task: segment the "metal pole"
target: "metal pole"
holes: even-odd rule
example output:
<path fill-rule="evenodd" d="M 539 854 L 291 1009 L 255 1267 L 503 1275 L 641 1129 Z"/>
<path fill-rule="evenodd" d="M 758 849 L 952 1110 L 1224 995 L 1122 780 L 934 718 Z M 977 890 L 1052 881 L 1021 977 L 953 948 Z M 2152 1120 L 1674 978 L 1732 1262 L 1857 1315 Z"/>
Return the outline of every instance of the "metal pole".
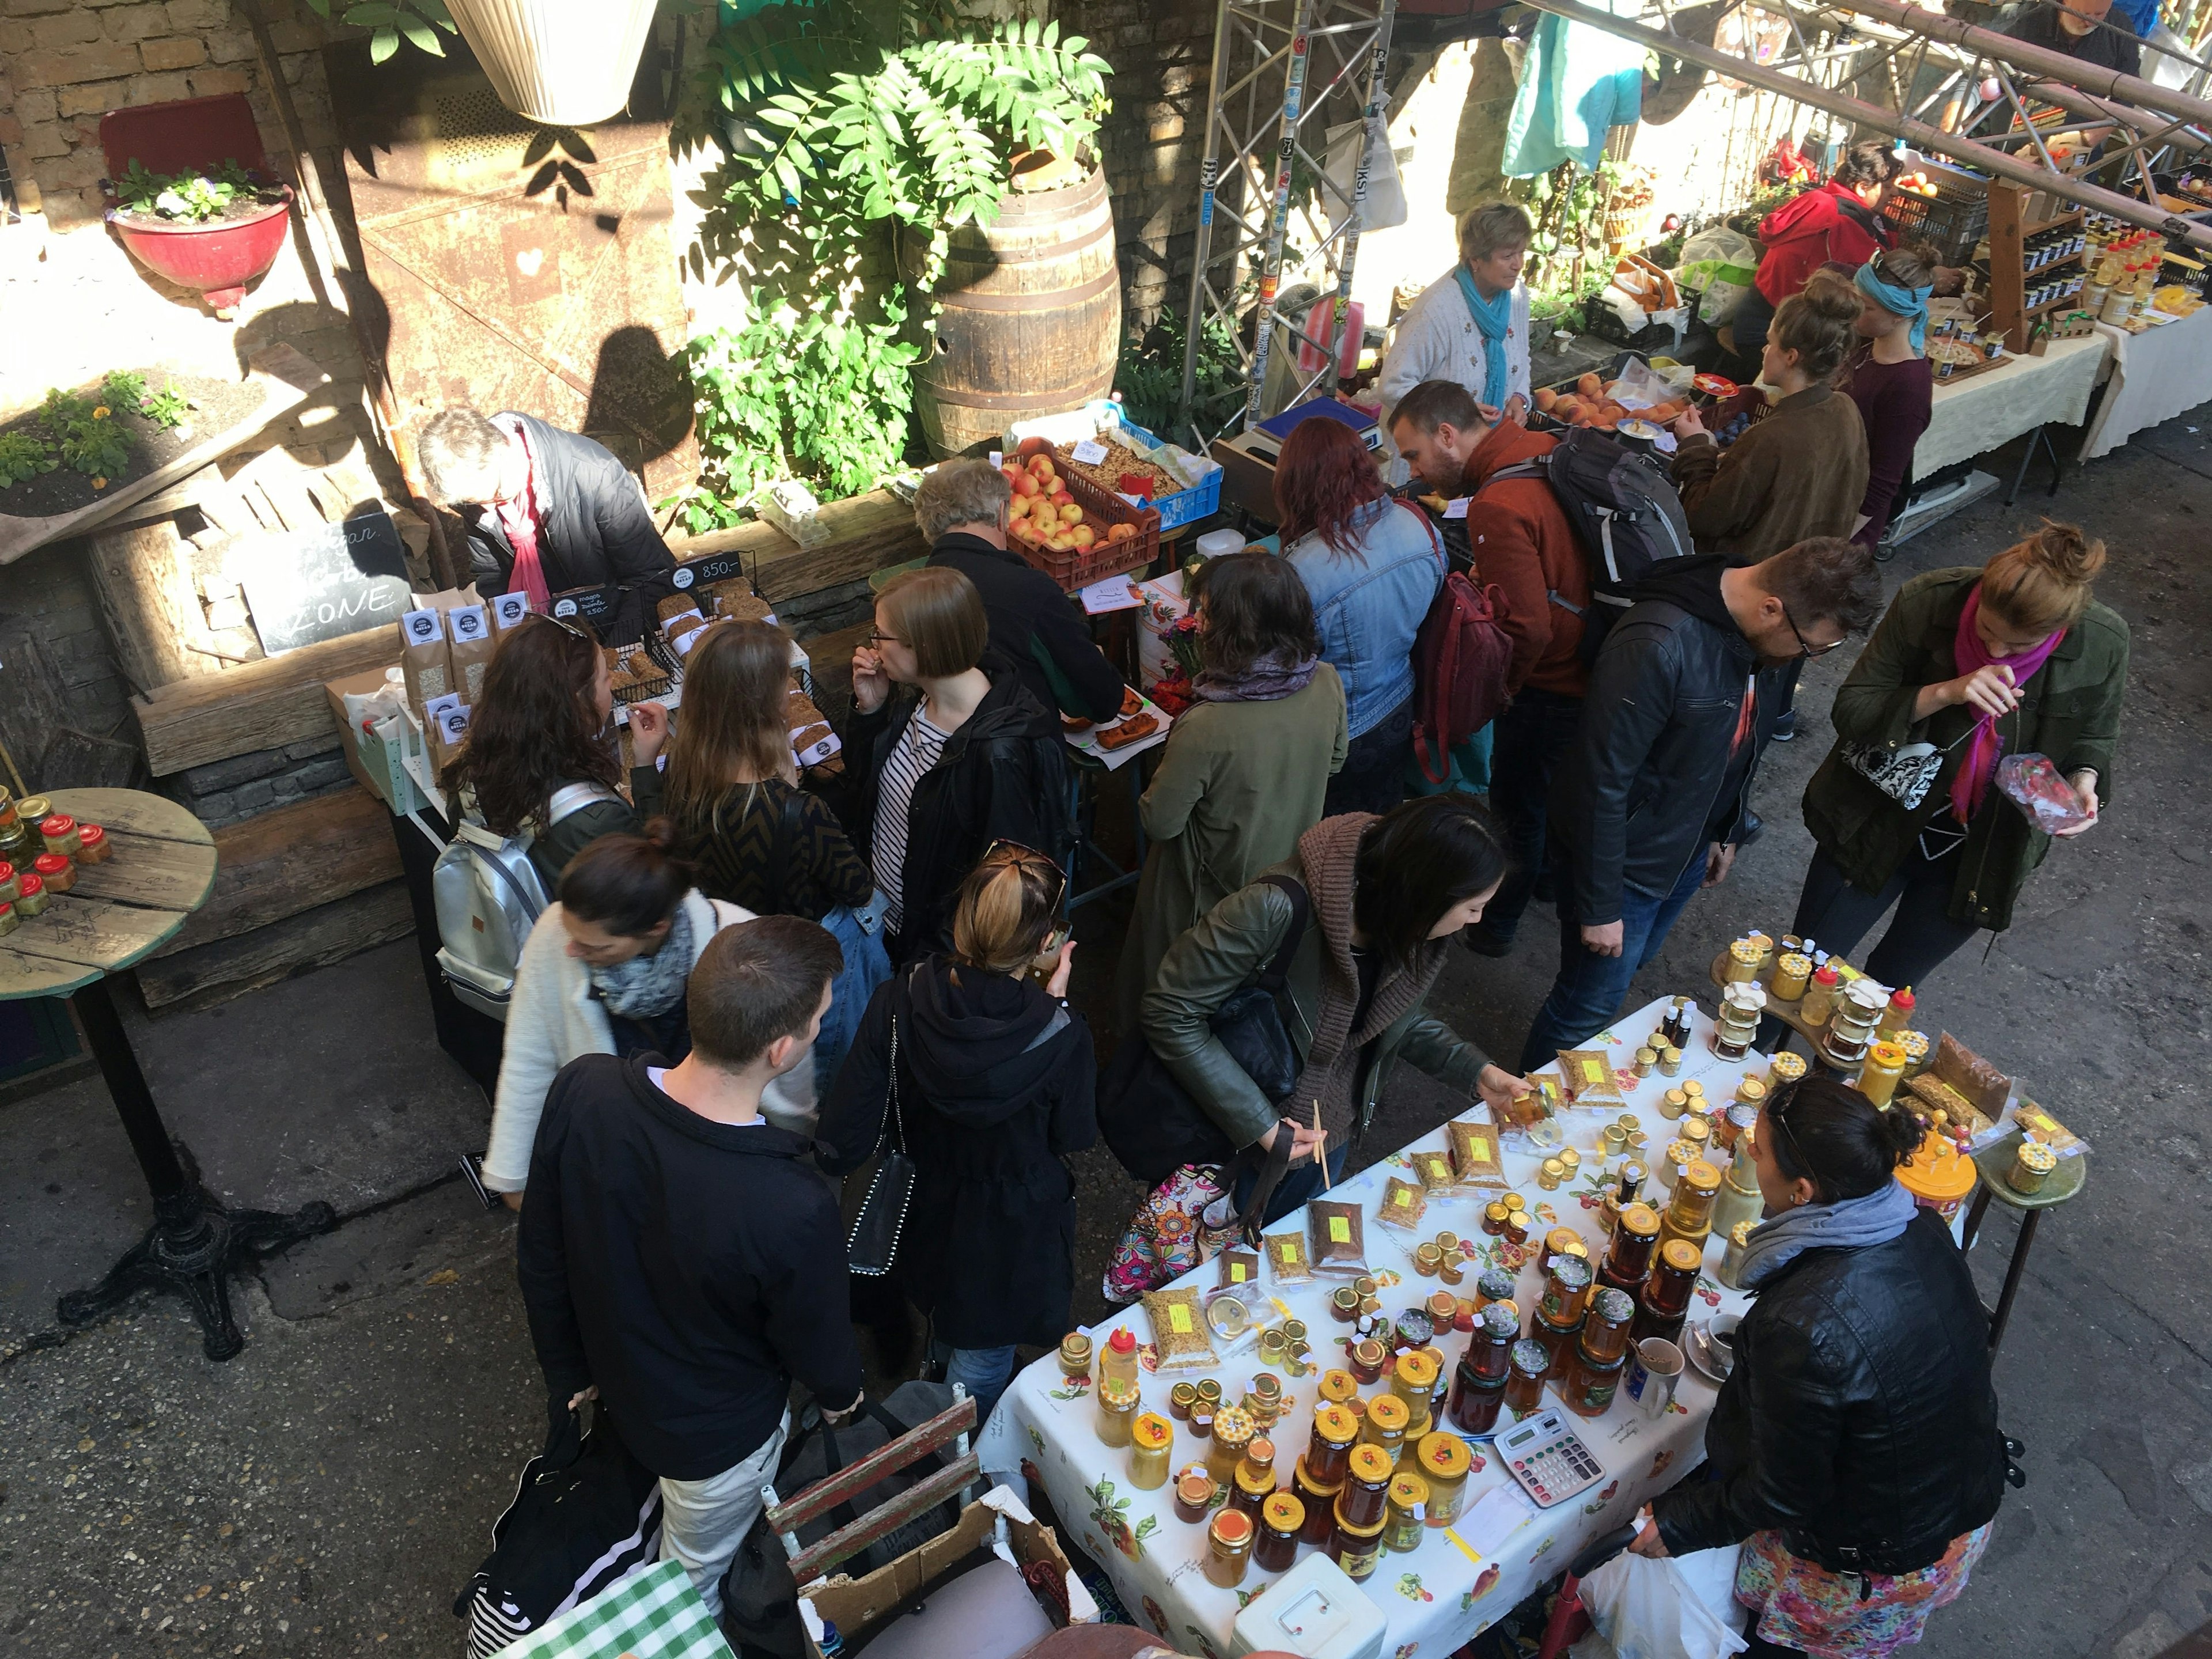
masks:
<path fill-rule="evenodd" d="M 1296 0 L 1279 131 L 1278 158 L 1270 221 L 1256 312 L 1257 331 L 1251 364 L 1245 419 L 1249 428 L 1261 420 L 1264 383 L 1274 331 L 1274 309 L 1282 264 L 1294 151 L 1309 61 L 1312 0 Z"/>
<path fill-rule="evenodd" d="M 1235 0 L 1218 0 L 1206 118 L 1205 157 L 1202 168 L 1200 210 L 1194 243 L 1194 263 L 1185 319 L 1188 339 L 1177 418 L 1185 424 L 1193 422 L 1198 354 L 1205 325 L 1206 287 L 1219 172 L 1218 146 L 1223 124 L 1222 106 L 1226 76 L 1231 11 Z M 1204 450 L 1202 434 L 1195 447 Z"/>
<path fill-rule="evenodd" d="M 1925 149 L 1960 161 L 1991 174 L 2063 197 L 2127 222 L 2155 230 L 2200 249 L 2212 250 L 2212 231 L 2128 197 L 2022 162 L 1993 148 L 1955 137 L 1923 122 L 1665 33 L 1575 0 L 1527 0 L 1534 9 L 1635 40 L 1720 73 L 1908 141 Z"/>
<path fill-rule="evenodd" d="M 1370 61 L 1369 99 L 1363 114 L 1362 150 L 1351 205 L 1351 220 L 1340 257 L 1340 275 L 1324 375 L 1333 392 L 1340 376 L 1341 349 L 1349 322 L 1350 301 L 1361 233 L 1361 223 L 1372 165 L 1373 118 L 1383 110 L 1388 100 L 1387 64 L 1396 0 L 1384 0 Z"/>

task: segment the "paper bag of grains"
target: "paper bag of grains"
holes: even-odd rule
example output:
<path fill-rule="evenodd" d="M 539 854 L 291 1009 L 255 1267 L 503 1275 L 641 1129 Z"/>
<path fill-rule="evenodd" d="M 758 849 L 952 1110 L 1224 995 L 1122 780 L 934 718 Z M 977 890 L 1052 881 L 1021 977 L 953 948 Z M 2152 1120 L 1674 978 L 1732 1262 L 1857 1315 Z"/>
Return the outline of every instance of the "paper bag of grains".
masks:
<path fill-rule="evenodd" d="M 447 613 L 449 653 L 454 690 L 459 693 L 464 702 L 473 706 L 478 700 L 486 672 L 497 646 L 484 605 L 478 605 L 454 608 Z"/>
<path fill-rule="evenodd" d="M 419 713 L 431 702 L 455 690 L 443 612 L 432 607 L 404 612 L 400 620 L 402 633 L 402 667 L 407 700 Z"/>
<path fill-rule="evenodd" d="M 494 596 L 490 602 L 491 619 L 495 637 L 517 628 L 530 613 L 527 593 L 514 592 Z"/>

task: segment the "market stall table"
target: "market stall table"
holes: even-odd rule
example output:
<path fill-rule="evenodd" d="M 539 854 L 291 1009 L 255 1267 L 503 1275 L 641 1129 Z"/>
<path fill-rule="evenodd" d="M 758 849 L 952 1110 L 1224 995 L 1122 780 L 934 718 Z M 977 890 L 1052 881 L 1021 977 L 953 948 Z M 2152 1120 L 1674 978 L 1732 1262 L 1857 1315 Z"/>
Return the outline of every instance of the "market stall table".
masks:
<path fill-rule="evenodd" d="M 1997 367 L 1955 382 L 1936 381 L 1933 388 L 1930 421 L 1914 451 L 1911 477 L 1916 481 L 1957 462 L 1969 460 L 2051 423 L 2070 425 L 2082 422 L 2104 362 L 2108 343 L 2099 335 L 2051 341 L 2043 356 L 2014 356 Z M 2012 487 L 2015 495 L 2025 470 L 2025 462 Z M 2039 440 L 2031 438 L 2031 455 Z"/>
<path fill-rule="evenodd" d="M 1604 1467 L 1603 1480 L 1583 1496 L 1539 1511 L 1504 1470 L 1486 1437 L 1466 1437 L 1478 1456 L 1459 1522 L 1425 1531 L 1415 1550 L 1389 1553 L 1361 1587 L 1389 1624 L 1382 1651 L 1394 1659 L 1442 1659 L 1534 1590 L 1590 1540 L 1621 1524 L 1702 1459 L 1702 1431 L 1718 1390 L 1693 1367 L 1686 1367 L 1673 1405 L 1652 1419 L 1623 1391 L 1601 1417 L 1565 1419 Z M 1050 1355 L 1016 1376 L 978 1443 L 984 1469 L 1012 1480 L 1019 1470 L 1045 1490 L 1061 1521 L 1109 1574 L 1129 1612 L 1180 1650 L 1225 1659 L 1236 1616 L 1275 1576 L 1253 1568 L 1236 1590 L 1214 1586 L 1201 1571 L 1206 1531 L 1176 1517 L 1171 1485 L 1140 1491 L 1131 1481 L 1131 1454 L 1100 1443 L 1091 1385 L 1073 1383 Z M 1678 1076 L 1637 1078 L 1629 1066 L 1635 1048 L 1670 1009 L 1665 997 L 1624 1018 L 1586 1046 L 1612 1049 L 1625 1107 L 1568 1111 L 1554 1121 L 1586 1159 L 1578 1180 L 1547 1192 L 1536 1179 L 1543 1156 L 1515 1131 L 1504 1137 L 1505 1176 L 1535 1206 L 1528 1251 L 1517 1267 L 1516 1304 L 1529 1315 L 1542 1282 L 1536 1246 L 1553 1226 L 1573 1227 L 1598 1260 L 1604 1254 L 1597 1132 L 1625 1109 L 1637 1114 L 1655 1145 L 1665 1144 L 1657 1104 L 1665 1090 L 1692 1078 L 1724 1102 L 1745 1072 L 1765 1076 L 1764 1056 L 1726 1062 L 1711 1048 L 1712 1020 L 1698 1010 Z M 1522 1254 L 1480 1231 L 1481 1210 L 1494 1191 L 1431 1195 L 1419 1227 L 1408 1234 L 1372 1219 L 1390 1178 L 1413 1179 L 1411 1154 L 1445 1144 L 1443 1127 L 1334 1187 L 1329 1200 L 1358 1203 L 1364 1218 L 1366 1258 L 1390 1316 L 1440 1290 L 1470 1297 L 1480 1270 Z M 1352 1328 L 1330 1317 L 1328 1295 L 1349 1279 L 1322 1276 L 1283 1286 L 1263 1269 L 1255 1313 L 1269 1323 L 1294 1316 L 1310 1328 L 1316 1362 L 1301 1375 L 1284 1370 L 1284 1413 L 1271 1433 L 1285 1480 L 1311 1431 L 1319 1373 L 1347 1366 L 1342 1342 Z M 1142 1409 L 1168 1418 L 1173 1382 L 1213 1376 L 1231 1399 L 1261 1366 L 1249 1333 L 1207 1366 L 1157 1370 L 1146 1347 Z M 1464 1279 L 1456 1288 L 1414 1272 L 1413 1249 L 1447 1229 L 1468 1242 Z M 1690 1323 L 1744 1308 L 1745 1298 L 1718 1285 L 1709 1267 L 1695 1283 Z M 1134 1307 L 1090 1331 L 1097 1352 L 1120 1326 L 1150 1343 L 1148 1317 Z M 1178 1421 L 1170 1465 L 1178 1469 L 1206 1453 Z M 1219 1268 L 1209 1261 L 1175 1284 L 1212 1291 Z M 1304 1209 L 1266 1231 L 1308 1237 Z M 1436 1343 L 1454 1366 L 1466 1339 L 1445 1334 Z M 1476 1523 L 1468 1513 L 1494 1493 L 1507 1490 Z M 1555 1385 L 1547 1384 L 1543 1405 L 1562 1410 Z M 1706 1249 L 1709 1265 L 1722 1253 L 1717 1240 Z M 1479 1106 L 1466 1121 L 1489 1121 Z"/>
<path fill-rule="evenodd" d="M 204 1188 L 163 1123 L 110 994 L 106 976 L 134 965 L 170 939 L 209 896 L 217 865 L 212 836 L 190 812 L 162 797 L 139 791 L 89 788 L 57 791 L 50 798 L 54 811 L 106 829 L 114 852 L 105 863 L 80 866 L 71 891 L 52 895 L 43 915 L 25 919 L 0 941 L 0 1000 L 68 996 L 75 1008 L 150 1190 L 157 1220 L 96 1285 L 60 1297 L 57 1314 L 64 1326 L 83 1326 L 141 1289 L 173 1290 L 186 1297 L 201 1328 L 207 1358 L 227 1360 L 244 1346 L 229 1307 L 228 1276 L 240 1263 L 336 1226 L 331 1206 L 316 1201 L 290 1214 L 225 1209 Z"/>
<path fill-rule="evenodd" d="M 2020 1213 L 2020 1223 L 1996 1304 L 1990 1313 L 1990 1346 L 1993 1352 L 2001 1344 L 2043 1212 L 2075 1198 L 2086 1182 L 2087 1155 L 2060 1158 L 2039 1192 L 2025 1195 L 2013 1188 L 2008 1178 L 2024 1137 L 2016 1131 L 1972 1154 L 1980 1177 L 1979 1188 L 1965 1220 L 1961 1248 L 1972 1248 L 1992 1200 Z"/>
<path fill-rule="evenodd" d="M 2096 331 L 2112 348 L 2112 368 L 2105 394 L 2085 434 L 2079 459 L 2084 461 L 2103 456 L 2126 443 L 2133 434 L 2181 414 L 2212 398 L 2212 305 L 2181 319 L 2136 334 L 2100 323 Z"/>

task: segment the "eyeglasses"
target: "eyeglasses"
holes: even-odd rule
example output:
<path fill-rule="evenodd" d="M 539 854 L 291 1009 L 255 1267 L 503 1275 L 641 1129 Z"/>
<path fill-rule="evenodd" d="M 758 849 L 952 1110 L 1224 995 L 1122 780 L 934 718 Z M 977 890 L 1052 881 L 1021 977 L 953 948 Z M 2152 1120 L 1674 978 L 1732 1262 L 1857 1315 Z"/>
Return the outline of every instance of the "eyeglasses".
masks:
<path fill-rule="evenodd" d="M 1782 611 L 1786 623 L 1796 637 L 1802 655 L 1807 658 L 1817 658 L 1838 648 L 1845 642 L 1844 639 L 1817 646 L 1808 641 L 1791 617 L 1786 603 L 1782 603 Z"/>
<path fill-rule="evenodd" d="M 1765 1120 L 1789 1139 L 1790 1160 L 1804 1174 L 1791 1178 L 1810 1179 L 1818 1193 L 1823 1184 L 1805 1158 L 1791 1128 L 1783 1114 L 1794 1102 L 1796 1096 L 1795 1085 L 1769 1099 L 1765 1112 Z M 1787 1176 L 1792 1174 L 1786 1167 L 1782 1172 Z"/>
<path fill-rule="evenodd" d="M 545 613 L 544 619 L 568 634 L 596 647 L 598 641 L 592 635 L 583 628 L 565 619 Z"/>
<path fill-rule="evenodd" d="M 902 646 L 905 642 L 896 636 L 878 631 L 870 633 L 866 638 L 871 645 L 878 647 L 887 644 Z"/>
<path fill-rule="evenodd" d="M 996 863 L 1018 867 L 1041 868 L 1044 872 L 1049 872 L 1052 883 L 1050 897 L 1046 907 L 1048 912 L 1058 913 L 1066 890 L 1067 878 L 1066 869 L 1043 852 L 1011 840 L 1002 838 L 991 842 L 980 863 L 986 864 Z"/>

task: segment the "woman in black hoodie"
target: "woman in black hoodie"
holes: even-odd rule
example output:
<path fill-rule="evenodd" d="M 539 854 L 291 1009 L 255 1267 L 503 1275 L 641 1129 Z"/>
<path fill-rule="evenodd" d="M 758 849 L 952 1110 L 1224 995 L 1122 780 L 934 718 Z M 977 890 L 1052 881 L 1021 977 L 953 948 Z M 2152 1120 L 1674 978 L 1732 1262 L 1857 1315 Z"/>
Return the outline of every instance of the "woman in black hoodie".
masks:
<path fill-rule="evenodd" d="M 1017 1345 L 1054 1346 L 1069 1328 L 1073 1281 L 1074 1180 L 1064 1160 L 1095 1140 L 1093 1044 L 1086 1024 L 1065 1002 L 1073 944 L 1043 953 L 1064 894 L 1065 873 L 1046 855 L 1003 841 L 994 844 L 959 887 L 950 952 L 930 952 L 877 989 L 823 1109 L 819 1131 L 825 1168 L 840 1176 L 862 1166 L 888 1135 L 915 1159 L 917 1177 L 893 1268 L 900 1288 L 932 1322 L 933 1355 L 975 1399 L 981 1421 L 1011 1379 Z M 1030 970 L 1041 963 L 1051 969 L 1042 989 Z"/>

